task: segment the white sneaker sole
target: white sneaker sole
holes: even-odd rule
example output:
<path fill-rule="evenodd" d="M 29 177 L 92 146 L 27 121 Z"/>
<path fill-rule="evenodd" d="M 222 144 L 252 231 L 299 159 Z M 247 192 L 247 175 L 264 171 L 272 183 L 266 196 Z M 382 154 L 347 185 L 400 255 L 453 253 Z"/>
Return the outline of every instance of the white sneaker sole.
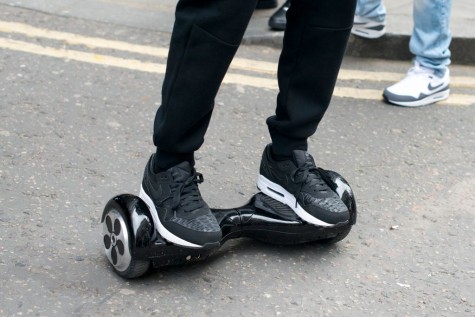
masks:
<path fill-rule="evenodd" d="M 161 236 L 168 241 L 178 245 L 194 248 L 202 248 L 202 246 L 189 242 L 177 236 L 165 228 L 160 221 L 154 204 L 150 197 L 147 195 L 142 186 L 141 187 L 139 197 L 146 203 L 150 210 L 154 223 L 155 227 L 158 231 Z"/>
<path fill-rule="evenodd" d="M 425 106 L 448 98 L 450 94 L 450 89 L 446 90 L 432 94 L 422 99 L 414 101 L 403 101 L 393 100 L 389 98 L 386 97 L 387 101 L 390 103 L 401 106 L 410 107 L 416 107 Z"/>
<path fill-rule="evenodd" d="M 367 28 L 372 26 L 374 25 L 365 25 L 365 27 L 363 27 L 353 26 L 351 33 L 357 36 L 369 39 L 376 39 L 381 37 L 385 34 L 386 30 L 385 26 L 383 29 L 379 30 L 372 30 Z M 380 25 L 375 23 L 374 27 L 375 26 Z"/>
<path fill-rule="evenodd" d="M 307 222 L 318 226 L 327 227 L 332 227 L 336 224 L 330 224 L 322 221 L 312 216 L 308 213 L 296 202 L 296 198 L 281 186 L 269 180 L 265 177 L 259 174 L 257 182 L 257 186 L 260 191 L 270 197 L 288 206 L 302 219 Z"/>

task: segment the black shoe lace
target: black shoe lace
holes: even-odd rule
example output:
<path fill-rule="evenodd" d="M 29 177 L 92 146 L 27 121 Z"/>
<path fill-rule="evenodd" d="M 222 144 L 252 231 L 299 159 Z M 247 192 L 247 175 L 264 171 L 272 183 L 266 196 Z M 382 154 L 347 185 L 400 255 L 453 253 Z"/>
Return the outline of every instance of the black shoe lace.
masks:
<path fill-rule="evenodd" d="M 328 190 L 328 186 L 322 178 L 318 169 L 315 165 L 307 161 L 307 162 L 292 172 L 291 177 L 292 181 L 301 185 L 295 196 L 298 197 L 302 191 L 303 187 L 307 185 L 315 192 L 326 193 Z M 297 206 L 297 200 L 296 203 Z"/>
<path fill-rule="evenodd" d="M 203 182 L 204 179 L 201 173 L 193 172 L 194 173 L 183 182 L 178 183 L 172 188 L 173 194 L 172 209 L 176 210 L 175 209 L 181 206 L 185 212 L 190 212 L 196 210 L 204 205 L 201 195 L 198 189 L 198 184 Z"/>

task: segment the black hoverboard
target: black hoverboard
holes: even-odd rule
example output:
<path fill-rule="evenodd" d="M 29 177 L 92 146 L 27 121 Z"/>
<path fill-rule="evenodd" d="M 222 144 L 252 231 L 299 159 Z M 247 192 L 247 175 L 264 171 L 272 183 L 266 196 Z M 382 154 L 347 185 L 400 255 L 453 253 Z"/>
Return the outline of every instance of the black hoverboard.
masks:
<path fill-rule="evenodd" d="M 333 191 L 337 193 L 350 211 L 350 221 L 330 227 L 318 226 L 305 222 L 296 215 L 291 208 L 261 193 L 255 194 L 248 203 L 241 207 L 228 209 L 212 209 L 222 231 L 222 238 L 219 244 L 200 248 L 192 248 L 176 245 L 163 239 L 155 228 L 148 206 L 137 196 L 126 194 L 119 195 L 111 199 L 106 205 L 102 215 L 101 221 L 103 229 L 103 241 L 106 255 L 117 274 L 125 278 L 135 278 L 141 276 L 147 272 L 151 266 L 155 268 L 170 266 L 181 265 L 205 259 L 217 251 L 227 240 L 244 237 L 251 238 L 273 244 L 288 245 L 319 241 L 329 243 L 335 243 L 345 238 L 351 230 L 352 226 L 356 223 L 357 211 L 354 194 L 348 183 L 342 176 L 335 172 L 320 169 L 321 175 Z"/>

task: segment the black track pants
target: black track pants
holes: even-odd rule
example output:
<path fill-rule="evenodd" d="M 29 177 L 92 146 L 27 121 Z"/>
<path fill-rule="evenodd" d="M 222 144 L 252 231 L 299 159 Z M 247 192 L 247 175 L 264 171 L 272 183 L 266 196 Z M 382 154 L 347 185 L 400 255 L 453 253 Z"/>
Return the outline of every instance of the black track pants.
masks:
<path fill-rule="evenodd" d="M 239 45 L 256 5 L 257 0 L 181 0 L 177 3 L 175 24 L 172 35 L 165 77 L 162 90 L 162 103 L 156 114 L 153 139 L 157 149 L 156 161 L 161 168 L 168 168 L 184 160 L 193 161 L 193 154 L 203 143 L 213 109 L 216 94 Z M 287 26 L 278 71 L 279 91 L 275 116 L 268 117 L 267 121 L 275 154 L 287 156 L 295 149 L 307 150 L 307 138 L 314 134 L 330 102 L 338 72 L 340 67 L 353 21 L 356 0 L 293 0 L 287 15 Z"/>

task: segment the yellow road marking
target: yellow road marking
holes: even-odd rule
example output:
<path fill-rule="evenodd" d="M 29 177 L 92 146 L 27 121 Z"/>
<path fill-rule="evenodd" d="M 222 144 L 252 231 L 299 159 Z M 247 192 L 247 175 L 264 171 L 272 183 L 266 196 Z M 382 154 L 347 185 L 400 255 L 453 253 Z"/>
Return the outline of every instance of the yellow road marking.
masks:
<path fill-rule="evenodd" d="M 110 56 L 63 49 L 52 48 L 15 40 L 0 38 L 0 48 L 63 59 L 116 67 L 132 70 L 153 73 L 164 74 L 166 66 L 163 64 L 144 62 L 138 60 L 121 58 Z M 247 75 L 228 73 L 222 83 L 241 85 L 274 90 L 278 90 L 277 80 L 273 79 L 256 77 Z M 334 93 L 334 97 L 354 98 L 358 99 L 381 100 L 381 91 L 379 90 L 344 87 L 336 87 Z M 468 105 L 475 104 L 475 95 L 471 95 L 451 94 L 450 98 L 442 103 L 460 105 Z"/>
<path fill-rule="evenodd" d="M 161 57 L 166 57 L 168 53 L 168 49 L 154 47 L 134 44 L 126 42 L 110 40 L 94 37 L 88 37 L 71 33 L 61 32 L 38 28 L 25 24 L 20 23 L 0 21 L 0 32 L 9 33 L 16 33 L 25 35 L 31 37 L 38 37 L 61 41 L 64 41 L 69 44 L 74 45 L 84 45 L 90 48 L 98 48 L 113 49 L 128 52 Z"/>
<path fill-rule="evenodd" d="M 388 72 L 372 71 L 366 71 L 346 69 L 341 68 L 338 77 L 339 80 L 361 80 L 375 82 L 381 82 L 385 81 L 392 82 L 396 82 L 404 78 L 405 74 Z M 269 62 L 240 58 L 235 58 L 230 67 L 232 69 L 243 70 L 266 74 L 275 76 L 277 73 L 277 64 Z M 454 88 L 475 88 L 475 77 L 461 76 L 451 76 L 450 86 Z"/>
<path fill-rule="evenodd" d="M 143 45 L 134 44 L 126 42 L 110 40 L 94 37 L 88 37 L 76 34 L 49 30 L 35 27 L 26 24 L 13 22 L 0 21 L 0 32 L 22 34 L 31 37 L 38 37 L 62 41 L 72 45 L 84 45 L 90 48 L 96 48 L 113 49 L 117 50 L 162 58 L 166 58 L 168 53 L 168 49 Z M 396 82 L 403 78 L 404 74 L 399 73 L 366 71 L 357 70 L 341 69 L 339 75 L 339 80 L 346 80 L 383 81 Z M 243 58 L 235 58 L 229 68 L 231 69 L 248 71 L 276 76 L 277 72 L 277 63 L 263 61 L 259 61 Z M 475 88 L 475 77 L 461 76 L 451 76 L 451 87 L 470 88 Z"/>
<path fill-rule="evenodd" d="M 368 89 L 357 88 L 347 87 L 340 87 L 335 87 L 334 96 L 340 97 L 357 99 L 376 100 L 383 100 L 382 94 L 382 90 Z M 444 105 L 442 104 L 449 105 L 470 106 L 475 104 L 475 95 L 457 94 L 451 93 L 448 99 L 439 102 L 436 104 Z"/>
<path fill-rule="evenodd" d="M 354 70 L 342 69 L 339 74 L 338 78 L 341 80 L 354 80 L 375 81 L 380 82 L 384 81 L 395 82 L 399 81 L 404 78 L 405 74 L 398 73 L 384 72 L 377 72 Z M 475 88 L 475 77 L 461 76 L 450 76 L 450 86 L 453 88 Z"/>
<path fill-rule="evenodd" d="M 122 58 L 61 48 L 47 47 L 22 41 L 0 38 L 0 48 L 63 59 L 121 68 L 152 73 L 165 74 L 166 65 L 157 63 L 145 62 L 139 60 Z M 0 21 L 0 31 L 11 31 L 14 27 L 16 32 L 22 32 L 34 37 L 46 37 L 52 39 L 65 41 L 72 44 L 79 44 L 94 47 L 106 48 L 156 56 L 166 56 L 166 49 L 132 44 L 124 42 L 107 40 L 99 38 L 92 38 L 74 34 L 45 30 L 31 27 L 27 25 Z M 277 80 L 240 74 L 228 73 L 222 82 L 226 84 L 234 84 L 274 90 L 278 90 Z M 373 100 L 381 100 L 381 90 L 342 87 L 336 86 L 334 93 L 335 97 L 351 98 Z M 245 70 L 274 75 L 277 65 L 274 63 L 238 58 L 233 63 L 234 69 Z M 397 79 L 390 77 L 398 75 L 400 79 L 400 74 L 357 71 L 351 70 L 342 70 L 339 78 L 370 80 L 386 80 L 386 78 Z M 475 104 L 475 95 L 451 94 L 449 99 L 443 102 L 447 104 L 464 105 Z"/>
<path fill-rule="evenodd" d="M 160 10 L 161 11 L 165 11 L 171 13 L 169 14 L 174 14 L 175 10 L 176 4 L 174 5 L 172 1 L 172 3 L 167 5 L 168 4 L 159 3 L 152 1 L 145 1 L 147 2 L 141 1 L 116 0 L 101 0 L 102 2 L 111 3 L 115 4 L 115 5 L 119 4 L 126 7 L 134 8 L 151 11 L 151 10 L 156 11 Z"/>
<path fill-rule="evenodd" d="M 140 71 L 158 73 L 162 74 L 165 73 L 165 65 L 153 63 L 143 62 L 138 60 L 126 59 L 110 56 L 76 51 L 42 46 L 25 42 L 8 39 L 0 38 L 0 48 L 2 48 L 34 54 L 52 57 L 89 63 L 123 68 Z"/>

